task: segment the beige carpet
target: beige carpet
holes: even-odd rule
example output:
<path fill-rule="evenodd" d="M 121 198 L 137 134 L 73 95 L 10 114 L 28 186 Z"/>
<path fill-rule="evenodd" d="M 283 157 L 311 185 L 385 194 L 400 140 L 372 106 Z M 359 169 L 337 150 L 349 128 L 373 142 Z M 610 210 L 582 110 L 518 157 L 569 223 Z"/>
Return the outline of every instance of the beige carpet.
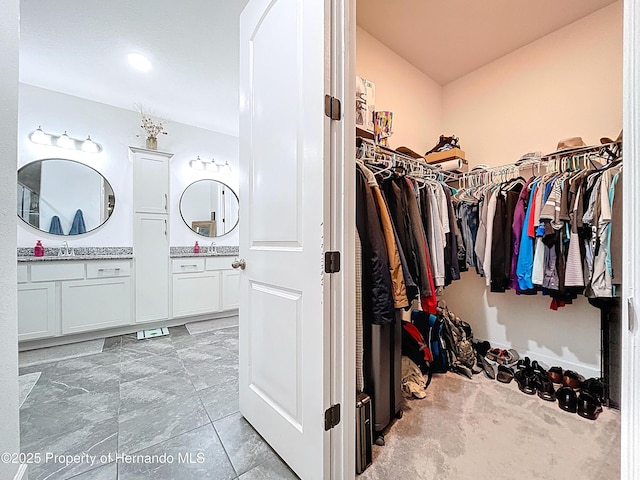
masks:
<path fill-rule="evenodd" d="M 374 446 L 374 463 L 358 479 L 384 480 L 394 479 L 481 480 L 511 479 L 518 480 L 540 479 L 549 480 L 614 480 L 619 478 L 620 432 L 620 416 L 618 411 L 606 409 L 595 422 L 560 410 L 557 403 L 546 402 L 535 396 L 528 396 L 519 391 L 515 382 L 504 384 L 488 379 L 482 374 L 474 376 L 472 380 L 451 374 L 435 376 L 424 400 L 410 400 L 406 402 L 403 418 L 395 422 L 385 436 L 386 445 L 382 447 Z"/>

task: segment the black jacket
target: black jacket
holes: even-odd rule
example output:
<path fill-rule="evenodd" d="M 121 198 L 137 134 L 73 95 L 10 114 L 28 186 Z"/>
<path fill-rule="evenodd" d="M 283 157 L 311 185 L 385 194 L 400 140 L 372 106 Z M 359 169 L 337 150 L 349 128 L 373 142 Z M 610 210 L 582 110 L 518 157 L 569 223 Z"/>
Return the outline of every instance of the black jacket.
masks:
<path fill-rule="evenodd" d="M 363 173 L 357 168 L 356 175 L 356 224 L 362 247 L 362 296 L 363 318 L 365 322 L 380 325 L 391 324 L 395 318 L 394 300 L 392 294 L 392 282 L 389 267 L 388 255 L 386 249 L 384 236 L 377 209 L 371 190 Z"/>

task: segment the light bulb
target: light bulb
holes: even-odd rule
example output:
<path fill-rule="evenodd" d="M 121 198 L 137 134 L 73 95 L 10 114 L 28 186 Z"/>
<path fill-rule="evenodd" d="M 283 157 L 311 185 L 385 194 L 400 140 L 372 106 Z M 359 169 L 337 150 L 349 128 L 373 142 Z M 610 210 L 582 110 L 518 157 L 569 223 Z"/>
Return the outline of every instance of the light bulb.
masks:
<path fill-rule="evenodd" d="M 98 144 L 93 141 L 90 136 L 91 135 L 88 135 L 86 140 L 83 142 L 82 147 L 82 151 L 90 153 L 97 153 L 99 152 L 99 148 Z"/>
<path fill-rule="evenodd" d="M 56 143 L 58 147 L 70 149 L 73 148 L 73 141 L 68 135 L 66 131 L 62 134 L 62 135 L 58 137 Z"/>
<path fill-rule="evenodd" d="M 30 136 L 30 140 L 34 143 L 42 145 L 46 145 L 50 144 L 51 140 L 50 136 L 44 133 L 41 126 L 39 126 Z"/>
<path fill-rule="evenodd" d="M 219 165 L 214 161 L 216 160 L 212 158 L 210 162 L 206 162 L 205 167 L 205 168 L 207 171 L 218 172 L 219 170 Z"/>
<path fill-rule="evenodd" d="M 201 160 L 199 156 L 194 160 L 191 160 L 189 163 L 190 167 L 197 170 L 203 170 L 205 169 L 205 165 L 203 161 Z"/>

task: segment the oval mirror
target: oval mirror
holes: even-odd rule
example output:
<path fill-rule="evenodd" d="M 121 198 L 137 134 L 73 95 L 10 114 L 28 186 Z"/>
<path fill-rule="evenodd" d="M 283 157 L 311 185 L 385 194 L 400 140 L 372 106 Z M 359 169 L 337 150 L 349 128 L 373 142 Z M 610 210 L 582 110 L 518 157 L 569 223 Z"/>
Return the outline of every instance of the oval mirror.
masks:
<path fill-rule="evenodd" d="M 218 181 L 210 179 L 203 179 L 190 184 L 183 193 L 180 202 L 180 211 L 185 224 L 197 234 L 207 237 L 219 237 L 232 231 L 236 226 L 238 222 L 239 202 L 236 193 L 227 185 Z"/>
<path fill-rule="evenodd" d="M 25 165 L 18 170 L 17 213 L 22 220 L 31 226 L 43 232 L 59 235 L 76 235 L 92 231 L 106 222 L 113 212 L 115 204 L 115 196 L 111 185 L 99 172 L 84 164 L 70 160 L 54 158 L 35 161 Z"/>

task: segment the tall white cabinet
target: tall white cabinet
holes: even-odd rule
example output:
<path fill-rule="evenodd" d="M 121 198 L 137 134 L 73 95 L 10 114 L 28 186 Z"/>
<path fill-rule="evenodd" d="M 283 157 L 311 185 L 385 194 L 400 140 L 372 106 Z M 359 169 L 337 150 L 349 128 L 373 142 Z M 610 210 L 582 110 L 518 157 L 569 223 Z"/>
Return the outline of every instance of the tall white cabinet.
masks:
<path fill-rule="evenodd" d="M 169 242 L 169 165 L 173 154 L 130 147 L 130 154 L 133 166 L 133 214 L 134 218 L 133 241 L 135 264 L 135 322 L 147 322 L 163 320 L 169 318 L 169 281 L 170 277 Z"/>

